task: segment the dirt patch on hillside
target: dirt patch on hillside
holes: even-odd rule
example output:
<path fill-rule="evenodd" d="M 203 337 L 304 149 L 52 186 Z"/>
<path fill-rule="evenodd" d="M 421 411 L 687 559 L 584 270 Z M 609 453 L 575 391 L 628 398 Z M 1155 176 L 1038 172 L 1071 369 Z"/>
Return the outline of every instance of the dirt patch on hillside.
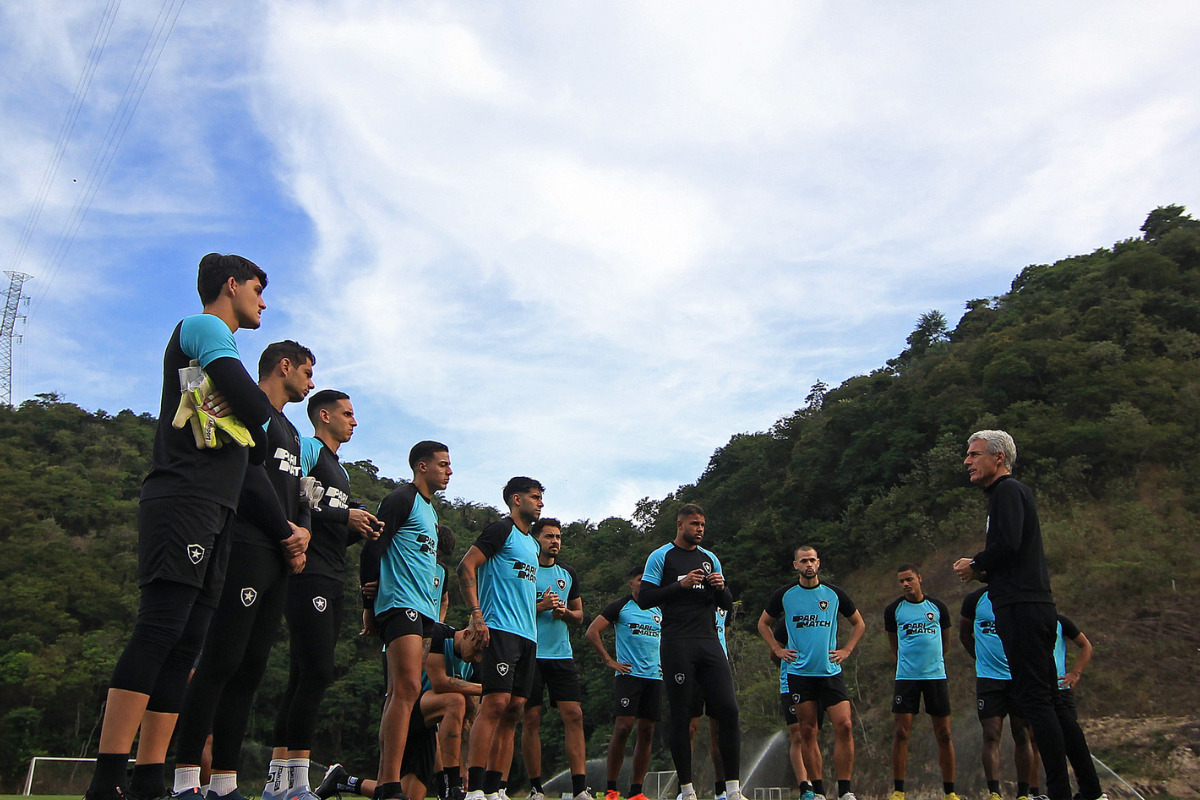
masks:
<path fill-rule="evenodd" d="M 1162 716 L 1139 718 L 1111 716 L 1081 720 L 1094 755 L 1144 796 L 1188 798 L 1200 796 L 1200 717 L 1170 717 Z M 1102 774 L 1101 779 L 1106 788 L 1117 789 L 1114 778 Z"/>

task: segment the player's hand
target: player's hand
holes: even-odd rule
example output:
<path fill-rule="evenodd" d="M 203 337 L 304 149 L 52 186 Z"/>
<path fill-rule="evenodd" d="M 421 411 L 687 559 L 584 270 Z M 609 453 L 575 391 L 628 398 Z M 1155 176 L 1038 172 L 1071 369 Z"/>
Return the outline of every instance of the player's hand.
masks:
<path fill-rule="evenodd" d="M 1082 675 L 1077 671 L 1073 671 L 1059 677 L 1059 689 L 1072 689 L 1079 681 Z"/>
<path fill-rule="evenodd" d="M 231 415 L 233 412 L 228 402 L 223 394 L 219 390 L 213 389 L 212 393 L 205 397 L 200 409 L 206 413 L 216 417 L 221 418 Z"/>
<path fill-rule="evenodd" d="M 714 589 L 719 591 L 724 589 L 725 585 L 725 580 L 723 574 L 718 572 L 714 572 L 706 575 L 706 582 Z"/>
<path fill-rule="evenodd" d="M 289 522 L 292 533 L 287 539 L 282 540 L 281 544 L 289 556 L 293 556 L 303 554 L 307 549 L 311 536 L 310 532 L 306 529 Z"/>
<path fill-rule="evenodd" d="M 798 655 L 798 650 L 788 649 L 780 647 L 772 647 L 772 653 L 775 658 L 788 663 L 791 663 L 795 661 Z"/>
<path fill-rule="evenodd" d="M 703 570 L 699 568 L 688 573 L 681 578 L 680 581 L 684 588 L 691 588 L 704 582 L 707 574 Z"/>
<path fill-rule="evenodd" d="M 382 530 L 382 523 L 371 513 L 362 509 L 350 509 L 347 527 L 352 531 L 369 540 L 373 541 L 378 539 Z"/>
<path fill-rule="evenodd" d="M 608 661 L 607 666 L 621 674 L 629 674 L 632 670 L 632 665 L 626 663 L 618 662 L 610 658 Z"/>
<path fill-rule="evenodd" d="M 471 613 L 468 625 L 469 629 L 473 632 L 482 649 L 490 645 L 490 631 L 484 619 L 481 611 L 477 609 Z"/>
<path fill-rule="evenodd" d="M 960 580 L 965 583 L 979 578 L 971 563 L 972 559 L 968 557 L 964 557 L 959 559 L 954 563 L 953 568 Z"/>
<path fill-rule="evenodd" d="M 299 574 L 305 568 L 306 562 L 306 556 L 303 552 L 298 555 L 291 555 L 287 557 L 287 563 L 289 571 L 293 574 Z"/>
<path fill-rule="evenodd" d="M 542 612 L 558 608 L 559 604 L 559 599 L 557 594 L 547 589 L 539 599 L 537 606 L 537 612 Z"/>
<path fill-rule="evenodd" d="M 362 625 L 359 635 L 365 637 L 370 636 L 374 636 L 376 632 L 374 614 L 371 609 L 364 609 Z"/>
<path fill-rule="evenodd" d="M 845 649 L 840 649 L 836 650 L 830 651 L 829 656 L 831 662 L 840 665 L 850 656 L 852 651 Z"/>
<path fill-rule="evenodd" d="M 361 586 L 360 591 L 364 599 L 373 600 L 377 596 L 378 588 L 378 581 L 371 581 Z"/>

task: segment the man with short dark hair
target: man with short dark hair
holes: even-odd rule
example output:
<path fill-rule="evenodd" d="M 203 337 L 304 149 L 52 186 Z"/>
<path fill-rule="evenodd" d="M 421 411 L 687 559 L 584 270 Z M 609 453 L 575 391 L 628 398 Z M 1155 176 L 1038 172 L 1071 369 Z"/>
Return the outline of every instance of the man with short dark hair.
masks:
<path fill-rule="evenodd" d="M 520 718 L 532 688 L 536 666 L 538 544 L 531 534 L 531 527 L 542 515 L 544 486 L 530 477 L 513 477 L 502 490 L 509 515 L 485 528 L 458 565 L 459 584 L 470 615 L 469 627 L 480 639 L 484 655 L 477 671 L 482 688 L 481 708 L 471 734 L 468 758 L 468 800 L 498 797 L 502 776 L 512 762 L 516 721 Z"/>
<path fill-rule="evenodd" d="M 802 545 L 795 550 L 793 566 L 798 572 L 798 580 L 782 587 L 771 596 L 758 622 L 758 630 L 773 656 L 786 663 L 787 681 L 802 740 L 803 760 L 816 797 L 824 799 L 823 762 L 817 736 L 822 710 L 832 721 L 835 733 L 834 756 L 840 800 L 856 800 L 852 790 L 854 755 L 853 729 L 849 694 L 842 676 L 842 664 L 851 655 L 865 631 L 865 623 L 851 598 L 839 587 L 821 582 L 819 578 L 820 558 L 812 545 Z M 850 620 L 852 629 L 845 646 L 837 647 L 838 615 Z M 777 643 L 772 627 L 781 617 L 787 623 L 787 646 Z"/>
<path fill-rule="evenodd" d="M 99 753 L 87 800 L 115 800 L 126 792 L 140 798 L 156 798 L 164 792 L 164 761 L 190 672 L 202 645 L 224 580 L 231 541 L 230 531 L 248 461 L 248 449 L 232 441 L 219 448 L 200 447 L 187 422 L 179 429 L 172 425 L 181 401 L 181 373 L 195 362 L 222 397 L 205 411 L 241 421 L 259 448 L 266 446 L 262 426 L 270 418 L 271 404 L 242 365 L 233 334 L 240 329 L 254 330 L 260 326 L 267 276 L 256 264 L 240 256 L 209 253 L 198 264 L 197 287 L 204 313 L 186 317 L 175 327 L 164 352 L 160 408 L 155 430 L 150 473 L 143 483 L 138 514 L 138 581 L 140 596 L 137 621 L 111 678 L 99 740 Z M 140 726 L 139 749 L 132 785 L 126 786 L 126 761 Z M 293 552 L 303 552 L 299 538 L 287 542 Z"/>
<path fill-rule="evenodd" d="M 620 800 L 617 783 L 624 759 L 626 743 L 635 726 L 637 731 L 628 800 L 644 800 L 643 783 L 650 759 L 654 728 L 659 719 L 663 684 L 660 655 L 661 610 L 656 607 L 642 609 L 636 601 L 644 568 L 639 563 L 628 572 L 630 593 L 606 606 L 587 628 L 586 637 L 600 655 L 606 666 L 615 671 L 614 688 L 614 728 L 608 751 L 606 800 Z M 611 624 L 615 632 L 616 658 L 611 658 L 600 635 Z"/>
<path fill-rule="evenodd" d="M 729 661 L 719 642 L 714 621 L 717 607 L 731 610 L 733 600 L 716 554 L 700 546 L 705 534 L 705 515 L 699 504 L 687 503 L 677 511 L 677 528 L 674 540 L 651 553 L 646 562 L 636 602 L 643 608 L 659 607 L 662 611 L 661 662 L 670 713 L 670 745 L 683 800 L 695 800 L 697 794 L 692 781 L 692 755 L 689 729 L 695 694 L 702 693 L 708 715 L 718 723 L 719 746 L 726 774 L 726 788 L 728 800 L 741 800 L 740 779 L 740 733 L 739 710 Z"/>
<path fill-rule="evenodd" d="M 308 547 L 311 510 L 301 495 L 300 436 L 283 412 L 285 404 L 303 400 L 311 389 L 315 359 L 310 350 L 291 340 L 269 344 L 259 359 L 259 386 L 271 402 L 272 412 L 266 428 L 268 451 L 266 463 L 248 469 L 239 500 L 228 575 L 196 671 L 189 683 L 180 720 L 173 795 L 184 800 L 199 800 L 202 756 L 207 737 L 212 734 L 212 770 L 210 792 L 216 796 L 239 800 L 237 772 L 254 694 L 261 680 L 283 616 L 289 576 L 304 569 L 306 554 L 292 555 L 287 545 L 292 536 L 301 536 Z M 295 775 L 298 784 L 307 775 Z"/>
<path fill-rule="evenodd" d="M 437 579 L 437 514 L 432 502 L 435 494 L 445 489 L 453 472 L 447 446 L 427 439 L 414 445 L 408 456 L 414 479 L 391 492 L 380 504 L 378 516 L 384 527 L 377 547 L 364 551 L 365 560 L 379 553 L 377 589 L 368 614 L 368 627 L 378 632 L 387 652 L 388 690 L 380 726 L 381 753 L 376 795 L 381 800 L 405 798 L 401 782 L 401 771 L 410 719 L 421 692 L 421 673 L 425 660 L 426 642 L 438 618 L 441 594 Z"/>
<path fill-rule="evenodd" d="M 562 525 L 556 518 L 540 518 L 531 526 L 531 533 L 539 545 L 537 580 L 537 633 L 536 668 L 533 686 L 525 706 L 522 724 L 522 750 L 531 785 L 530 800 L 544 800 L 545 794 L 541 784 L 542 768 L 540 729 L 545 689 L 549 692 L 550 703 L 558 709 L 564 729 L 564 747 L 571 773 L 572 791 L 576 800 L 593 800 L 586 787 L 586 746 L 581 705 L 582 693 L 578 669 L 574 661 L 568 626 L 581 624 L 583 617 L 582 602 L 578 577 L 573 568 L 558 561 L 562 540 Z"/>
<path fill-rule="evenodd" d="M 1036 505 L 1032 491 L 1011 476 L 1016 457 L 1016 444 L 1008 433 L 998 430 L 981 430 L 969 436 L 964 464 L 971 482 L 984 488 L 989 497 L 985 548 L 973 557 L 960 558 L 953 566 L 962 581 L 987 580 L 998 634 L 1004 647 L 1013 680 L 1014 694 L 1023 717 L 1030 723 L 1045 764 L 1050 800 L 1070 800 L 1072 795 L 1067 767 L 1068 758 L 1076 771 L 1083 800 L 1105 797 L 1091 765 L 1091 756 L 1082 729 L 1058 696 L 1053 650 L 1057 620 Z"/>
<path fill-rule="evenodd" d="M 945 800 L 960 800 L 955 791 L 955 755 L 951 735 L 949 690 L 944 655 L 951 625 L 949 609 L 943 602 L 924 593 L 920 573 L 914 564 L 904 563 L 897 569 L 897 578 L 903 594 L 884 609 L 884 623 L 892 653 L 897 663 L 892 709 L 895 722 L 892 755 L 894 790 L 890 800 L 904 800 L 908 744 L 914 717 L 919 712 L 923 697 L 926 713 L 930 716 L 938 748 Z"/>
<path fill-rule="evenodd" d="M 328 388 L 310 396 L 306 410 L 315 435 L 301 440 L 301 473 L 322 486 L 320 501 L 311 509 L 312 533 L 303 572 L 289 579 L 285 612 L 289 633 L 289 680 L 276 719 L 273 735 L 274 746 L 264 795 L 298 796 L 303 790 L 284 783 L 294 770 L 307 777 L 321 700 L 334 678 L 334 652 L 342 620 L 346 550 L 351 544 L 378 538 L 382 524 L 364 509 L 351 506 L 349 476 L 337 457 L 340 447 L 351 439 L 358 424 L 348 394 Z"/>

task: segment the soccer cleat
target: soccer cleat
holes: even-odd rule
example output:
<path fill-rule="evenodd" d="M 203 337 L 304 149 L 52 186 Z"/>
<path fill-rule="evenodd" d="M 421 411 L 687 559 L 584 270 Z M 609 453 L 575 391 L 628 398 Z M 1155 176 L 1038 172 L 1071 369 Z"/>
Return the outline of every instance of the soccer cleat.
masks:
<path fill-rule="evenodd" d="M 726 798 L 726 800 L 744 800 L 743 794 L 739 791 L 735 791 L 724 793 L 720 796 Z"/>
<path fill-rule="evenodd" d="M 506 788 L 501 788 L 497 794 L 499 800 L 509 800 L 507 793 Z"/>
<path fill-rule="evenodd" d="M 726 792 L 722 792 L 714 797 L 714 800 L 730 800 Z"/>
<path fill-rule="evenodd" d="M 800 794 L 799 800 L 815 800 L 816 794 L 811 790 L 806 790 Z"/>
<path fill-rule="evenodd" d="M 465 800 L 466 796 L 466 790 L 460 785 L 456 786 L 449 787 L 448 800 Z"/>
<path fill-rule="evenodd" d="M 286 800 L 321 800 L 317 794 L 310 788 L 303 788 L 305 789 L 291 790 L 286 794 Z"/>
<path fill-rule="evenodd" d="M 890 796 L 889 800 L 905 800 L 906 793 L 904 791 L 896 790 Z"/>
<path fill-rule="evenodd" d="M 204 800 L 198 788 L 195 788 L 176 793 L 174 791 L 170 796 L 172 800 Z"/>
<path fill-rule="evenodd" d="M 481 790 L 475 790 L 473 791 L 468 791 L 465 796 L 464 800 L 484 800 L 485 796 Z"/>
<path fill-rule="evenodd" d="M 846 792 L 839 797 L 839 800 L 857 800 L 856 796 L 851 792 Z"/>
<path fill-rule="evenodd" d="M 944 795 L 944 800 L 962 800 L 956 792 L 951 792 Z"/>
<path fill-rule="evenodd" d="M 287 790 L 277 792 L 271 791 L 265 787 L 259 800 L 285 800 L 287 794 Z"/>
<path fill-rule="evenodd" d="M 575 795 L 573 800 L 594 800 L 592 793 L 589 789 L 585 788 L 584 790 L 579 793 Z"/>
<path fill-rule="evenodd" d="M 626 799 L 628 800 L 650 800 L 644 793 L 639 793 L 632 796 Z"/>
<path fill-rule="evenodd" d="M 621 800 L 621 796 L 618 790 L 612 789 L 614 790 L 608 790 L 606 791 L 604 800 Z"/>
<path fill-rule="evenodd" d="M 988 796 L 987 800 L 1003 800 L 1003 796 L 995 792 L 991 792 Z M 1018 800 L 1029 800 L 1026 796 L 1025 798 L 1018 798 Z"/>
<path fill-rule="evenodd" d="M 247 800 L 240 792 L 237 788 L 225 795 L 217 795 L 210 790 L 208 793 L 206 800 Z"/>
<path fill-rule="evenodd" d="M 342 791 L 348 791 L 347 782 L 351 777 L 346 769 L 340 764 L 333 764 L 327 770 L 321 782 L 314 792 L 321 800 L 325 800 L 330 797 L 336 795 L 340 796 Z"/>
<path fill-rule="evenodd" d="M 528 796 L 528 800 L 546 800 L 546 796 L 543 792 L 535 791 L 531 790 Z"/>

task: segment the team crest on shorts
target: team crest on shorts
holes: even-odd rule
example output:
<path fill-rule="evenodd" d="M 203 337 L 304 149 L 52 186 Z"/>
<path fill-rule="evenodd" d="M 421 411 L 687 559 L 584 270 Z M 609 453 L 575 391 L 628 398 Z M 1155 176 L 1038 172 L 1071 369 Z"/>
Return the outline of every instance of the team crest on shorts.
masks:
<path fill-rule="evenodd" d="M 326 598 L 319 596 L 312 597 L 312 604 L 317 612 L 324 612 L 327 607 L 327 602 Z"/>
<path fill-rule="evenodd" d="M 630 703 L 630 698 L 626 697 L 622 697 L 621 700 L 621 706 L 624 707 L 628 707 Z"/>
<path fill-rule="evenodd" d="M 684 673 L 676 673 L 674 677 L 677 684 L 682 685 L 685 681 L 686 677 Z"/>
<path fill-rule="evenodd" d="M 820 610 L 824 611 L 828 609 L 829 604 L 827 600 L 819 600 L 818 603 Z"/>
<path fill-rule="evenodd" d="M 979 699 L 977 702 L 978 709 L 981 711 L 984 710 L 985 702 L 983 699 Z"/>
<path fill-rule="evenodd" d="M 931 622 L 935 619 L 935 615 L 934 613 L 930 611 L 931 612 L 926 612 L 925 616 L 927 620 Z"/>
<path fill-rule="evenodd" d="M 496 667 L 497 672 L 502 676 L 504 676 L 508 674 L 510 668 L 508 664 L 503 662 L 499 662 Z"/>
<path fill-rule="evenodd" d="M 894 701 L 895 705 L 901 705 L 903 701 L 903 696 L 899 694 L 895 696 Z"/>
<path fill-rule="evenodd" d="M 205 548 L 199 544 L 189 544 L 185 546 L 189 560 L 195 565 L 197 565 L 203 560 L 205 552 Z"/>
<path fill-rule="evenodd" d="M 419 614 L 413 609 L 406 609 L 406 615 L 410 621 L 416 622 Z"/>
<path fill-rule="evenodd" d="M 562 590 L 566 588 L 566 583 L 565 579 L 559 578 L 556 582 L 559 589 Z"/>
<path fill-rule="evenodd" d="M 240 598 L 243 605 L 248 608 L 254 603 L 257 598 L 257 591 L 252 587 L 244 587 L 241 591 Z"/>
<path fill-rule="evenodd" d="M 794 694 L 791 695 L 793 703 L 799 703 L 800 701 L 800 697 L 798 693 Z"/>

